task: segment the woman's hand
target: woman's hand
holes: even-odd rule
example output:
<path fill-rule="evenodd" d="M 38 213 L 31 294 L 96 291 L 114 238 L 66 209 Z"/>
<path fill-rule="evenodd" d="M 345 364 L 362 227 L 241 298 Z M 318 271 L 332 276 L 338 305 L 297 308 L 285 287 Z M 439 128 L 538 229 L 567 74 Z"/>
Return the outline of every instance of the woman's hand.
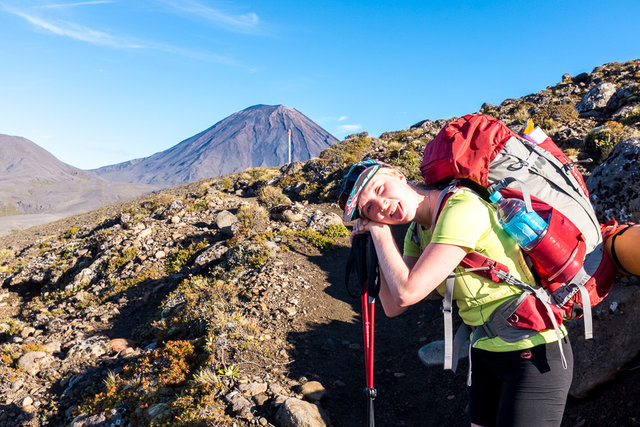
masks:
<path fill-rule="evenodd" d="M 388 225 L 384 224 L 364 218 L 360 218 L 354 223 L 350 237 L 350 242 L 353 243 L 353 240 L 356 235 L 365 233 L 370 232 L 375 229 L 378 228 L 388 227 Z"/>

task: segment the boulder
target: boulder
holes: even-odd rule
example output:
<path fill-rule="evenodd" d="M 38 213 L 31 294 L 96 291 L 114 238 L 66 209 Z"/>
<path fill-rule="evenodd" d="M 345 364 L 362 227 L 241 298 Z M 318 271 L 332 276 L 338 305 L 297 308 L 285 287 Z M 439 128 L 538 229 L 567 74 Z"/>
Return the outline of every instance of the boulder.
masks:
<path fill-rule="evenodd" d="M 129 339 L 123 338 L 114 338 L 116 339 L 111 339 L 109 342 L 111 349 L 114 352 L 121 352 L 128 348 L 133 348 L 137 347 L 136 343 L 133 341 Z"/>
<path fill-rule="evenodd" d="M 251 397 L 258 395 L 267 391 L 267 387 L 268 387 L 267 383 L 253 382 L 245 384 L 239 384 L 238 389 L 244 396 Z"/>
<path fill-rule="evenodd" d="M 95 278 L 96 274 L 96 272 L 91 268 L 84 268 L 75 276 L 74 281 L 74 287 L 78 287 L 84 283 L 89 283 Z"/>
<path fill-rule="evenodd" d="M 159 423 L 166 415 L 170 413 L 170 406 L 166 403 L 157 403 L 147 409 L 148 416 L 151 424 L 155 422 Z"/>
<path fill-rule="evenodd" d="M 42 370 L 50 365 L 53 359 L 49 356 L 43 351 L 33 351 L 25 354 L 20 357 L 17 362 L 18 366 L 31 375 L 35 375 Z"/>
<path fill-rule="evenodd" d="M 616 86 L 612 83 L 606 82 L 598 85 L 591 89 L 576 106 L 576 110 L 584 116 L 593 111 L 606 107 L 610 99 L 616 91 Z"/>
<path fill-rule="evenodd" d="M 283 404 L 279 408 L 276 414 L 276 420 L 278 427 L 323 427 L 329 425 L 329 419 L 320 406 L 292 397 L 285 400 Z"/>
<path fill-rule="evenodd" d="M 640 84 L 636 83 L 631 83 L 618 88 L 608 101 L 606 105 L 607 109 L 613 111 L 617 110 L 626 105 L 632 103 L 640 101 Z"/>
<path fill-rule="evenodd" d="M 320 401 L 326 394 L 326 390 L 320 382 L 316 381 L 309 381 L 301 386 L 301 393 L 305 400 L 309 401 L 314 402 Z"/>
<path fill-rule="evenodd" d="M 216 224 L 218 228 L 222 229 L 226 227 L 230 226 L 235 223 L 238 222 L 238 218 L 233 214 L 226 210 L 222 210 L 224 211 L 220 211 L 216 217 Z"/>
<path fill-rule="evenodd" d="M 631 138 L 617 144 L 605 162 L 596 167 L 586 182 L 587 187 L 590 193 L 590 197 L 597 216 L 602 223 L 614 218 L 620 222 L 640 222 L 640 189 L 632 183 L 640 183 L 640 138 Z"/>
<path fill-rule="evenodd" d="M 323 231 L 328 227 L 332 225 L 342 225 L 342 218 L 338 215 L 334 213 L 326 213 L 326 214 L 319 210 L 316 210 L 307 222 L 307 226 L 313 230 L 318 231 Z"/>
<path fill-rule="evenodd" d="M 56 353 L 61 351 L 61 343 L 58 341 L 52 341 L 47 343 L 43 346 L 45 351 L 49 353 Z"/>
<path fill-rule="evenodd" d="M 280 171 L 283 176 L 286 176 L 294 174 L 301 171 L 304 165 L 302 162 L 298 162 L 294 161 L 295 162 L 288 163 L 284 165 L 280 168 Z"/>
<path fill-rule="evenodd" d="M 71 423 L 71 427 L 107 427 L 124 425 L 126 419 L 115 409 L 111 409 L 94 415 L 82 414 L 76 417 Z"/>
<path fill-rule="evenodd" d="M 67 359 L 79 362 L 92 362 L 99 357 L 110 352 L 112 350 L 109 338 L 105 336 L 97 335 L 91 337 L 76 344 L 68 351 Z"/>
<path fill-rule="evenodd" d="M 187 206 L 183 201 L 179 200 L 175 200 L 161 213 L 161 218 L 165 219 L 169 219 L 174 216 L 179 215 L 183 213 Z"/>
<path fill-rule="evenodd" d="M 120 216 L 120 222 L 123 228 L 127 230 L 128 230 L 132 229 L 135 223 L 134 222 L 129 214 L 122 212 Z"/>
<path fill-rule="evenodd" d="M 215 221 L 217 226 L 221 231 L 222 235 L 227 238 L 233 237 L 238 228 L 239 222 L 238 218 L 233 214 L 227 210 L 223 210 L 217 214 Z"/>
<path fill-rule="evenodd" d="M 610 120 L 619 121 L 623 120 L 635 112 L 640 108 L 640 102 L 631 102 L 633 103 L 626 104 L 622 106 L 613 113 Z"/>
<path fill-rule="evenodd" d="M 226 395 L 224 399 L 228 402 L 230 411 L 240 417 L 246 419 L 250 421 L 254 418 L 252 411 L 253 403 L 242 395 L 241 393 L 235 391 Z"/>
<path fill-rule="evenodd" d="M 229 249 L 223 242 L 216 242 L 203 250 L 196 258 L 194 262 L 196 266 L 204 266 L 223 257 L 227 253 Z"/>
<path fill-rule="evenodd" d="M 281 222 L 290 223 L 301 221 L 304 219 L 304 208 L 299 204 L 289 205 L 281 204 L 269 209 L 269 215 L 272 220 Z"/>

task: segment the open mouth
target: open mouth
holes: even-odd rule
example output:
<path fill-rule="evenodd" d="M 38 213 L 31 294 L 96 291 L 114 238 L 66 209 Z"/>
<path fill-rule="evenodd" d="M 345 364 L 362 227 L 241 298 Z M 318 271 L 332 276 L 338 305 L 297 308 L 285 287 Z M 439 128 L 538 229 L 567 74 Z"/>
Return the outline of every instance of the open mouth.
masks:
<path fill-rule="evenodd" d="M 396 213 L 401 214 L 401 210 L 398 202 L 395 202 L 390 208 L 388 212 L 389 217 L 394 218 L 396 214 Z"/>

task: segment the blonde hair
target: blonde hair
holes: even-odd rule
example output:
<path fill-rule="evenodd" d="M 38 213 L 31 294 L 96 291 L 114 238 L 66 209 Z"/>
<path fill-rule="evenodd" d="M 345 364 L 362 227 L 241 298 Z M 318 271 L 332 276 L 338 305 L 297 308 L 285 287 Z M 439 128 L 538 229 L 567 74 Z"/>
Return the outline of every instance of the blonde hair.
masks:
<path fill-rule="evenodd" d="M 399 170 L 395 168 L 387 167 L 382 167 L 375 173 L 377 174 L 381 174 L 398 177 L 398 178 L 402 178 L 406 179 L 406 176 Z"/>
<path fill-rule="evenodd" d="M 375 174 L 382 174 L 399 178 L 403 178 L 411 187 L 426 190 L 440 191 L 436 187 L 429 185 L 422 183 L 424 182 L 410 180 L 398 169 L 391 167 L 383 167 L 378 170 Z"/>

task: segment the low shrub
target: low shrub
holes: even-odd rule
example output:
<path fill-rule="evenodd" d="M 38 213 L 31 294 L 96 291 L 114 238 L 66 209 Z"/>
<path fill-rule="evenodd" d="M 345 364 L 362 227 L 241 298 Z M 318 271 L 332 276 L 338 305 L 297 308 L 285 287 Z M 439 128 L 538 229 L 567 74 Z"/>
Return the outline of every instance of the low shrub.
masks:
<path fill-rule="evenodd" d="M 111 274 L 121 268 L 136 257 L 138 253 L 138 249 L 134 247 L 129 247 L 123 249 L 112 256 L 104 266 L 104 274 Z"/>
<path fill-rule="evenodd" d="M 572 104 L 560 104 L 558 105 L 553 105 L 549 106 L 549 114 L 552 119 L 562 122 L 571 122 L 579 118 L 579 114 Z"/>
<path fill-rule="evenodd" d="M 236 216 L 240 223 L 242 230 L 247 231 L 251 230 L 257 233 L 261 232 L 265 227 L 268 222 L 269 215 L 266 209 L 262 206 L 255 204 L 244 204 L 239 207 Z"/>
<path fill-rule="evenodd" d="M 624 135 L 624 129 L 622 124 L 614 121 L 607 121 L 604 125 L 591 129 L 586 136 L 584 143 L 585 149 L 594 159 L 597 164 L 603 161 L 609 156 L 615 145 L 623 139 Z"/>
<path fill-rule="evenodd" d="M 235 182 L 228 176 L 223 176 L 217 184 L 218 188 L 223 191 L 228 192 L 230 192 L 234 190 L 234 186 Z"/>
<path fill-rule="evenodd" d="M 331 164 L 338 168 L 343 168 L 353 164 L 361 160 L 371 149 L 371 140 L 366 132 L 358 134 L 350 135 L 343 141 L 339 142 L 321 152 L 320 158 L 325 159 Z"/>
<path fill-rule="evenodd" d="M 629 126 L 635 125 L 636 123 L 640 123 L 640 107 L 636 107 L 627 115 L 623 117 L 620 121 L 623 124 Z"/>
<path fill-rule="evenodd" d="M 306 228 L 297 232 L 296 235 L 306 240 L 309 244 L 318 249 L 325 251 L 333 248 L 336 238 L 345 237 L 349 235 L 349 231 L 341 224 L 327 226 L 329 227 L 322 231 L 316 231 L 309 228 Z"/>
<path fill-rule="evenodd" d="M 208 245 L 208 241 L 206 239 L 198 242 L 192 242 L 186 247 L 180 247 L 176 250 L 170 253 L 167 257 L 165 265 L 165 271 L 169 274 L 178 273 L 183 267 L 189 263 L 193 256 L 202 250 Z"/>
<path fill-rule="evenodd" d="M 283 193 L 281 188 L 267 185 L 260 188 L 257 193 L 258 197 L 258 201 L 268 207 L 271 207 L 282 204 L 292 204 L 291 200 L 285 195 Z"/>
<path fill-rule="evenodd" d="M 66 238 L 70 238 L 74 236 L 79 230 L 78 228 L 73 227 L 68 229 L 62 235 Z"/>
<path fill-rule="evenodd" d="M 15 256 L 15 254 L 13 250 L 7 249 L 0 249 L 0 266 L 3 266 L 14 260 Z"/>
<path fill-rule="evenodd" d="M 531 102 L 523 102 L 515 107 L 512 113 L 514 118 L 517 123 L 524 124 L 532 116 L 529 112 L 530 109 L 536 105 Z"/>

